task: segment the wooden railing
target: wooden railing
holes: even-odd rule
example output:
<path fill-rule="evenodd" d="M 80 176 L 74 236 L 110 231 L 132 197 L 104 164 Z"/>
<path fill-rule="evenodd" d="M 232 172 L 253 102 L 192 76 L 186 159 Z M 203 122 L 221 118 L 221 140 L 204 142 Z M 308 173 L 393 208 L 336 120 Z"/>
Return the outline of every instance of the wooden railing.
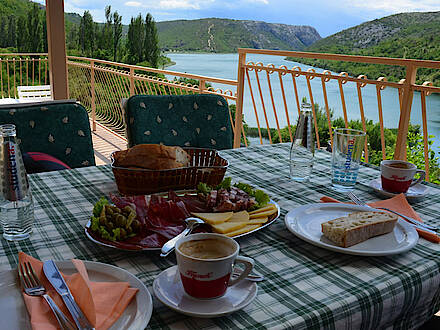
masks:
<path fill-rule="evenodd" d="M 431 93 L 440 93 L 440 87 L 434 87 L 429 81 L 420 85 L 416 84 L 417 68 L 440 69 L 440 61 L 429 61 L 300 52 L 247 49 L 238 49 L 239 58 L 237 80 L 224 79 L 145 67 L 87 58 L 68 56 L 69 83 L 70 97 L 78 100 L 89 110 L 95 130 L 97 121 L 118 134 L 124 136 L 124 124 L 121 105 L 121 100 L 135 94 L 148 94 L 152 95 L 206 93 L 221 95 L 229 102 L 236 104 L 236 119 L 230 112 L 230 119 L 234 127 L 234 147 L 239 147 L 241 143 L 247 144 L 242 118 L 245 112 L 247 122 L 250 118 L 257 126 L 259 142 L 263 144 L 261 119 L 263 120 L 267 130 L 269 143 L 273 143 L 270 128 L 276 128 L 280 142 L 292 141 L 291 120 L 299 114 L 301 96 L 305 96 L 313 103 L 317 92 L 322 93 L 329 135 L 332 141 L 332 133 L 331 111 L 328 100 L 327 84 L 334 80 L 338 85 L 338 90 L 344 122 L 347 126 L 355 104 L 346 104 L 345 92 L 350 84 L 356 89 L 360 118 L 365 131 L 367 118 L 364 110 L 363 89 L 369 85 L 374 86 L 376 93 L 378 115 L 380 127 L 382 158 L 386 158 L 382 94 L 385 88 L 392 87 L 396 90 L 395 99 L 400 108 L 397 139 L 394 157 L 398 159 L 406 159 L 406 142 L 412 105 L 415 91 L 420 92 L 420 108 L 414 111 L 421 111 L 425 161 L 425 170 L 429 172 L 429 154 L 427 116 L 428 109 L 426 99 Z M 385 76 L 376 80 L 368 79 L 364 74 L 354 78 L 343 72 L 338 74 L 325 70 L 318 72 L 313 68 L 302 70 L 300 64 L 289 69 L 285 65 L 277 67 L 271 64 L 246 62 L 248 54 L 255 54 L 299 58 L 306 58 L 397 66 L 403 67 L 407 74 L 398 82 L 389 82 Z M 0 97 L 17 97 L 16 86 L 21 85 L 40 85 L 49 83 L 47 54 L 0 54 Z M 180 77 L 197 80 L 199 84 L 189 84 L 179 81 Z M 287 140 L 282 140 L 281 129 L 287 126 L 289 132 Z M 320 138 L 314 113 L 317 145 L 321 147 Z M 305 82 L 303 91 L 298 88 L 301 79 Z M 364 156 L 368 163 L 368 149 L 366 144 Z M 320 81 L 319 85 L 310 82 L 315 78 Z M 206 87 L 205 83 L 213 84 L 218 88 Z"/>
<path fill-rule="evenodd" d="M 47 54 L 41 53 L 12 53 L 10 54 L 0 54 L 0 98 L 18 98 L 17 86 L 41 85 L 45 85 L 49 84 L 49 78 Z"/>
<path fill-rule="evenodd" d="M 320 79 L 323 96 L 328 125 L 328 131 L 331 141 L 332 137 L 331 109 L 329 108 L 326 84 L 333 80 L 338 82 L 341 105 L 346 128 L 348 124 L 347 106 L 344 95 L 344 85 L 351 83 L 356 86 L 359 110 L 363 129 L 366 130 L 366 122 L 362 90 L 366 85 L 374 85 L 376 89 L 377 103 L 377 108 L 379 116 L 382 156 L 385 160 L 385 142 L 383 118 L 383 111 L 381 95 L 383 90 L 387 87 L 396 87 L 396 101 L 400 106 L 400 114 L 394 159 L 406 159 L 406 143 L 414 92 L 419 90 L 421 99 L 422 125 L 424 143 L 425 171 L 429 174 L 428 132 L 427 125 L 427 108 L 426 97 L 433 93 L 440 93 L 440 87 L 433 87 L 430 82 L 426 82 L 421 85 L 416 84 L 416 74 L 418 68 L 440 69 L 440 61 L 415 60 L 316 53 L 249 49 L 239 49 L 237 107 L 235 126 L 235 132 L 240 132 L 241 119 L 244 112 L 244 97 L 247 92 L 252 101 L 253 111 L 246 110 L 246 114 L 254 112 L 261 144 L 262 143 L 260 121 L 258 113 L 263 113 L 268 133 L 269 142 L 272 143 L 268 118 L 269 112 L 268 107 L 272 108 L 275 125 L 281 143 L 281 128 L 287 125 L 289 130 L 289 140 L 292 141 L 291 123 L 290 118 L 292 111 L 300 111 L 300 94 L 297 87 L 299 79 L 305 79 L 307 88 L 302 95 L 306 95 L 314 105 L 314 93 L 310 81 L 315 78 Z M 381 77 L 376 80 L 368 79 L 366 75 L 351 77 L 345 72 L 336 74 L 326 70 L 317 73 L 313 67 L 303 71 L 299 65 L 290 69 L 283 65 L 279 67 L 269 64 L 246 62 L 247 54 L 257 54 L 299 58 L 307 58 L 398 66 L 405 68 L 407 74 L 398 82 L 389 82 L 386 77 Z M 314 115 L 317 146 L 321 148 L 316 119 L 315 108 L 312 107 Z M 285 101 L 288 93 L 294 94 L 296 106 Z M 240 134 L 235 134 L 234 147 L 240 147 Z M 273 85 L 275 79 L 281 95 L 275 96 Z M 284 112 L 285 124 L 279 121 L 280 109 Z M 365 150 L 365 159 L 368 163 L 368 150 L 366 141 Z M 251 74 L 255 75 L 255 79 L 250 78 Z M 269 91 L 269 93 L 262 92 L 262 90 Z"/>
<path fill-rule="evenodd" d="M 70 97 L 76 99 L 90 109 L 94 126 L 96 120 L 122 135 L 124 130 L 124 125 L 121 104 L 121 100 L 136 94 L 161 95 L 177 95 L 197 93 L 215 94 L 223 96 L 229 102 L 235 102 L 236 97 L 230 88 L 236 88 L 237 82 L 233 80 L 223 79 L 164 70 L 94 59 L 69 56 L 68 61 Z M 179 81 L 180 77 L 199 81 L 196 85 Z M 227 89 L 205 87 L 210 83 L 223 84 Z M 230 113 L 231 124 L 233 124 L 232 114 Z"/>

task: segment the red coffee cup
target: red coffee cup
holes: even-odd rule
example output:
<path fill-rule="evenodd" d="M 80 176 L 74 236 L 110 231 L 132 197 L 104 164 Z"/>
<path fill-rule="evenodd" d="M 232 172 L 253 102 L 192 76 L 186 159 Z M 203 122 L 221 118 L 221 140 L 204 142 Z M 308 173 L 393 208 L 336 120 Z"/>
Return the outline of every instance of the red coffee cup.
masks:
<path fill-rule="evenodd" d="M 409 162 L 398 160 L 383 160 L 380 165 L 382 188 L 384 190 L 395 193 L 404 193 L 408 191 L 409 187 L 421 182 L 425 179 L 425 171 L 417 169 L 415 165 Z M 419 179 L 414 179 L 415 174 L 419 173 L 420 175 Z"/>
<path fill-rule="evenodd" d="M 207 299 L 220 297 L 226 293 L 228 287 L 238 283 L 244 279 L 251 271 L 254 264 L 253 259 L 245 257 L 238 256 L 239 246 L 237 242 L 230 238 L 220 234 L 208 233 L 199 233 L 184 237 L 177 242 L 175 249 L 178 267 L 184 290 L 189 295 L 196 298 Z M 231 274 L 236 263 L 242 263 L 246 269 L 236 278 L 231 278 Z"/>

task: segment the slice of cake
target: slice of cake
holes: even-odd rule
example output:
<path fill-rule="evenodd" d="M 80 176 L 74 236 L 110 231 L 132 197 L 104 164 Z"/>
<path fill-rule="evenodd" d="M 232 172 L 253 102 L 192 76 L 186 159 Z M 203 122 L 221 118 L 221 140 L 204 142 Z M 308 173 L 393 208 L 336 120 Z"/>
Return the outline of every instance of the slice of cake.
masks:
<path fill-rule="evenodd" d="M 398 218 L 394 215 L 388 213 L 369 211 L 367 212 L 358 212 L 352 213 L 347 216 L 328 221 L 321 224 L 323 235 L 339 246 L 344 247 L 349 247 L 364 241 L 372 237 L 385 234 L 390 232 L 393 230 Z"/>

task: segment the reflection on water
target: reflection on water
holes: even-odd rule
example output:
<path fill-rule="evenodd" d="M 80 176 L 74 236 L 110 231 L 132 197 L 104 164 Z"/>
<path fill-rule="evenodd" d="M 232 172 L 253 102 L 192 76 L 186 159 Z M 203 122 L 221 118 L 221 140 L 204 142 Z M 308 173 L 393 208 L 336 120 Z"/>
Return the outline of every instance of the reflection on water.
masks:
<path fill-rule="evenodd" d="M 229 79 L 237 79 L 238 54 L 167 54 L 177 64 L 168 68 L 175 71 Z M 390 128 L 398 127 L 400 113 L 397 89 L 388 87 L 381 92 L 384 123 L 385 127 Z M 440 142 L 440 104 L 440 95 L 436 94 L 427 97 L 427 107 L 428 133 L 437 137 L 434 141 L 435 150 L 439 152 Z M 375 85 L 366 85 L 362 90 L 362 94 L 365 116 L 375 122 L 379 122 L 378 105 Z M 348 119 L 360 119 L 360 112 L 356 84 L 348 82 L 343 86 L 348 115 Z M 342 107 L 338 84 L 335 79 L 326 83 L 326 87 L 329 106 L 333 111 L 335 118 L 343 116 Z M 278 74 L 274 73 L 270 76 L 280 127 L 288 126 L 279 82 Z M 290 68 L 297 65 L 303 70 L 308 70 L 309 66 L 294 62 L 286 61 L 283 57 L 267 55 L 249 54 L 246 61 L 259 62 L 266 64 L 272 63 L 277 67 L 284 65 Z M 288 112 L 291 124 L 295 124 L 298 115 L 296 102 L 294 96 L 293 85 L 290 75 L 286 75 L 283 82 L 286 93 Z M 265 72 L 261 72 L 260 81 L 263 92 L 263 98 L 267 113 L 269 126 L 276 127 L 275 118 L 271 101 Z M 252 127 L 256 127 L 257 125 L 251 98 L 248 88 L 246 87 L 244 99 L 244 113 L 245 121 Z M 249 71 L 261 127 L 266 127 L 256 80 L 254 72 Z M 413 100 L 411 119 L 411 124 L 422 124 L 420 92 L 415 92 Z M 321 79 L 315 78 L 311 82 L 315 102 L 324 108 L 324 100 Z M 299 98 L 305 97 L 309 98 L 305 79 L 302 77 L 297 80 Z M 212 85 L 217 88 L 228 89 L 228 86 L 217 84 Z M 319 73 L 323 70 L 315 68 Z"/>

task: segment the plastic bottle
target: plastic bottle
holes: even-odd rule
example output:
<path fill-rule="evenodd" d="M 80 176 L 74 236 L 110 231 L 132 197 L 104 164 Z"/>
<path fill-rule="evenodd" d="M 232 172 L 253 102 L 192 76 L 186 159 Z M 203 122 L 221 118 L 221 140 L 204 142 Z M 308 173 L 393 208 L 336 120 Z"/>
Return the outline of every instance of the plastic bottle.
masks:
<path fill-rule="evenodd" d="M 30 189 L 19 146 L 17 142 L 15 125 L 10 124 L 0 125 L 0 189 L 0 222 L 3 229 L 3 237 L 7 240 L 15 241 L 26 239 L 31 235 L 34 218 L 34 208 Z"/>
<path fill-rule="evenodd" d="M 314 129 L 312 108 L 311 104 L 303 102 L 301 106 L 301 110 L 296 127 L 294 138 L 290 150 L 290 176 L 292 180 L 303 182 L 308 181 L 311 175 L 313 167 L 315 143 L 314 142 Z"/>

